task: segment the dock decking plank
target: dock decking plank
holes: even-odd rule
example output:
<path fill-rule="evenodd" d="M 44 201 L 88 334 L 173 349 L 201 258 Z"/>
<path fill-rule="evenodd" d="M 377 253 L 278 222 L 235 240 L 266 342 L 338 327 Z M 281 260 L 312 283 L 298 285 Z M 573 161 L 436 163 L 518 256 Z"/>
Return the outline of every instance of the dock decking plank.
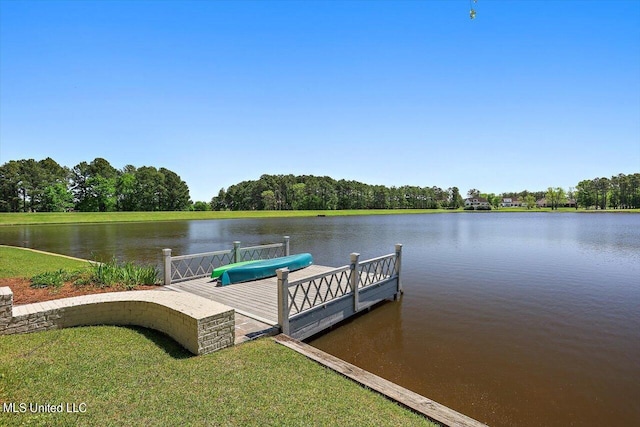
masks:
<path fill-rule="evenodd" d="M 277 325 L 277 278 L 273 277 L 255 281 L 224 286 L 218 286 L 208 277 L 179 282 L 169 285 L 171 289 L 192 293 L 229 306 L 250 317 L 256 317 L 262 321 L 267 320 L 273 325 Z M 289 273 L 289 281 L 294 281 L 326 272 L 335 268 L 313 264 L 309 267 Z M 302 295 L 297 295 L 296 302 L 302 302 Z"/>

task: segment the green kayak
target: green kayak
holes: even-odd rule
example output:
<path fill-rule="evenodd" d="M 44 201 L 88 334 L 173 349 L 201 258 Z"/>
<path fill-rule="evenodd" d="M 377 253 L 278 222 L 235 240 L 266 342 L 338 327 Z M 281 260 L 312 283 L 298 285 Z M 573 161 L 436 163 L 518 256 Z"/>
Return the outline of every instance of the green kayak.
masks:
<path fill-rule="evenodd" d="M 225 265 L 215 268 L 212 272 L 211 278 L 216 279 L 220 277 L 223 273 L 229 269 L 249 264 L 261 261 L 262 260 L 252 260 L 250 261 L 244 261 Z"/>

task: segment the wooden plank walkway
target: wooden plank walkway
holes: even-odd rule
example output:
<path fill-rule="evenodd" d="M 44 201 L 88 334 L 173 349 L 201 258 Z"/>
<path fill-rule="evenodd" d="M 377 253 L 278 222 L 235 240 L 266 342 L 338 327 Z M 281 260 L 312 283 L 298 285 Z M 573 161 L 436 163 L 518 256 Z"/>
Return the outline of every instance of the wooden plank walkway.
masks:
<path fill-rule="evenodd" d="M 277 285 L 277 276 L 265 279 L 243 283 L 239 283 L 228 286 L 218 286 L 208 277 L 204 278 L 194 279 L 168 285 L 166 287 L 173 290 L 192 293 L 232 307 L 239 313 L 252 318 L 271 325 L 278 325 Z M 306 268 L 289 273 L 289 282 L 334 270 L 336 267 L 328 267 L 314 264 Z"/>

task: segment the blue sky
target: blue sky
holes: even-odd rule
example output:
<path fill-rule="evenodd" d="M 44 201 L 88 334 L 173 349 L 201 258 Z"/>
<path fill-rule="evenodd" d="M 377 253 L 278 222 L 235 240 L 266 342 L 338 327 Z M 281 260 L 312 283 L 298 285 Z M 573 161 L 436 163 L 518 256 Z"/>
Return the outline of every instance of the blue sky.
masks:
<path fill-rule="evenodd" d="M 528 1 L 477 1 L 477 19 L 469 20 L 469 0 L 423 1 L 22 1 L 0 0 L 0 165 L 10 160 L 50 157 L 68 167 L 102 156 L 118 169 L 126 165 L 166 167 L 178 173 L 190 187 L 192 199 L 208 201 L 223 187 L 264 174 L 315 174 L 385 185 L 458 186 L 463 194 L 472 187 L 487 192 L 542 190 L 550 186 L 574 187 L 580 180 L 640 171 L 640 1 Z"/>

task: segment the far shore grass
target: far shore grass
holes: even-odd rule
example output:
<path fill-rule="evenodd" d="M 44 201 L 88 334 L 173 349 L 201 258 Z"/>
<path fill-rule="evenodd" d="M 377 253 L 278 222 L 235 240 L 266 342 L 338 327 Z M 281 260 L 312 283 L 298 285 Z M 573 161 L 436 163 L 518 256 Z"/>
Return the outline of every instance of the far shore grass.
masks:
<path fill-rule="evenodd" d="M 0 416 L 0 426 L 38 425 L 116 426 L 183 425 L 249 426 L 278 425 L 437 426 L 421 416 L 268 339 L 254 341 L 203 356 L 193 356 L 170 338 L 156 331 L 136 327 L 92 326 L 0 337 L 0 403 L 31 404 L 71 405 L 82 412 L 46 413 L 19 413 L 5 413 Z M 72 269 L 86 266 L 87 262 L 20 248 L 0 246 L 0 277 L 23 277 L 64 268 Z"/>
<path fill-rule="evenodd" d="M 536 208 L 529 210 L 521 208 L 502 208 L 497 210 L 487 211 L 471 211 L 444 209 L 384 209 L 362 210 L 298 210 L 276 211 L 181 211 L 159 212 L 100 212 L 28 213 L 0 213 L 0 226 L 48 224 L 108 223 L 130 222 L 168 221 L 228 219 L 275 218 L 351 216 L 376 215 L 423 214 L 454 213 L 477 213 L 536 212 L 545 213 L 556 212 L 583 212 L 596 213 L 614 212 L 618 213 L 625 212 L 640 213 L 640 209 L 624 210 L 590 210 L 570 208 L 561 208 L 557 211 L 552 211 L 548 208 Z"/>

